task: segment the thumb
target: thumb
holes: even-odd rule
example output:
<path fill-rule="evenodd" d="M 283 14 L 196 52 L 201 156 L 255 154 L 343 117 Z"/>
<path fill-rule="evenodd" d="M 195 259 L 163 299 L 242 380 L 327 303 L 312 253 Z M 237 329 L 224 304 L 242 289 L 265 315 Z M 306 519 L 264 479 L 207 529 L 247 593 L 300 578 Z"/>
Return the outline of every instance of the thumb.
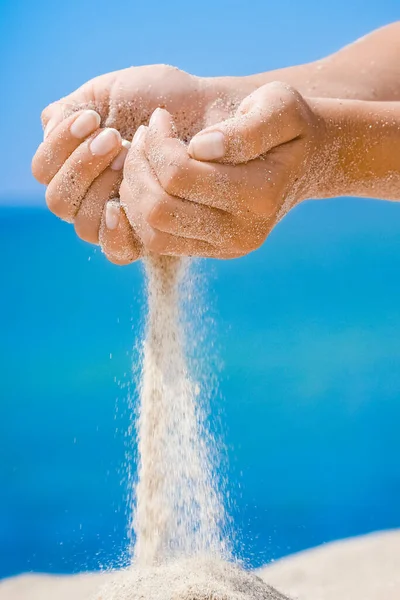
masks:
<path fill-rule="evenodd" d="M 299 136 L 304 130 L 306 121 L 304 117 L 307 113 L 307 106 L 303 98 L 296 90 L 285 84 L 277 82 L 273 82 L 263 86 L 244 99 L 233 117 L 203 130 L 193 137 L 188 148 L 188 153 L 192 158 L 202 161 L 212 161 L 233 164 L 245 163 L 262 155 L 277 146 L 288 142 Z"/>

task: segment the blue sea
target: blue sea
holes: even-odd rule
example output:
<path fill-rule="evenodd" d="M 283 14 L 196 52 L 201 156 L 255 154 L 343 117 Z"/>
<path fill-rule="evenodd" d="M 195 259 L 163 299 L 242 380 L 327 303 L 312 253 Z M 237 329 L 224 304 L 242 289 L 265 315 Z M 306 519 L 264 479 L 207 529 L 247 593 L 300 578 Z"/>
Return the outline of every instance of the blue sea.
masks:
<path fill-rule="evenodd" d="M 211 314 L 215 322 L 209 340 L 220 360 L 218 408 L 221 412 L 229 462 L 227 473 L 238 554 L 253 566 L 328 541 L 400 525 L 400 204 L 343 199 L 307 203 L 294 210 L 275 230 L 261 250 L 239 261 L 207 261 L 201 268 L 207 273 Z M 77 239 L 72 228 L 41 208 L 0 207 L 1 294 L 0 299 L 1 418 L 0 423 L 0 578 L 26 571 L 74 572 L 117 564 L 127 547 L 126 482 L 124 478 L 125 434 L 128 425 L 127 392 L 130 379 L 132 350 L 141 332 L 143 317 L 143 275 L 137 264 L 122 269 L 107 263 L 100 251 Z"/>

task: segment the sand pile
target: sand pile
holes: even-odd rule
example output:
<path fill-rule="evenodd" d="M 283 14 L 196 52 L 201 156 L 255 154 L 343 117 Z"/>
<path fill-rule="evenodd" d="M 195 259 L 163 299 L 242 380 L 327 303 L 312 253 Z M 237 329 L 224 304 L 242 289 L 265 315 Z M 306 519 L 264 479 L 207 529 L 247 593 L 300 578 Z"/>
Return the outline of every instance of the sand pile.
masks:
<path fill-rule="evenodd" d="M 237 566 L 221 561 L 197 557 L 178 560 L 154 567 L 142 568 L 132 568 L 119 575 L 116 579 L 109 582 L 101 589 L 93 595 L 92 600 L 188 600 L 289 600 L 284 596 L 276 591 L 255 575 L 247 572 Z"/>
<path fill-rule="evenodd" d="M 400 596 L 400 530 L 379 533 L 334 543 L 300 553 L 273 563 L 257 573 L 262 579 L 275 586 L 294 600 L 398 600 Z M 102 586 L 112 587 L 111 582 L 129 576 L 124 572 L 111 572 L 65 576 L 35 575 L 31 574 L 0 581 L 0 600 L 81 600 L 88 600 L 92 594 Z M 163 600 L 169 594 L 165 580 L 162 584 L 164 592 Z"/>

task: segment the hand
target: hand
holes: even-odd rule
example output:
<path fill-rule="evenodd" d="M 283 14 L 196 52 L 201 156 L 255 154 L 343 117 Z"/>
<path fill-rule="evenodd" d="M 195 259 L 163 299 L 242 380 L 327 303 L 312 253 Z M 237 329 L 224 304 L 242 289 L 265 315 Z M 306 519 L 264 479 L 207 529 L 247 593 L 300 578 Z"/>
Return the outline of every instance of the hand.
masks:
<path fill-rule="evenodd" d="M 165 65 L 150 65 L 139 67 L 132 67 L 100 76 L 89 81 L 69 95 L 45 108 L 42 114 L 42 121 L 45 128 L 45 136 L 49 134 L 57 124 L 74 112 L 84 109 L 92 109 L 100 114 L 102 125 L 116 128 L 124 139 L 130 140 L 139 126 L 148 122 L 155 109 L 160 106 L 166 108 L 174 117 L 178 135 L 181 139 L 189 139 L 202 128 L 228 116 L 244 97 L 256 86 L 242 78 L 202 78 L 191 75 L 174 67 Z"/>
<path fill-rule="evenodd" d="M 74 223 L 78 236 L 87 241 L 98 244 L 105 203 L 110 199 L 117 198 L 122 176 L 123 161 L 129 146 L 127 142 L 142 123 L 146 123 L 156 107 L 164 106 L 173 114 L 179 138 L 188 139 L 203 127 L 226 117 L 247 93 L 248 82 L 241 91 L 239 80 L 205 79 L 197 78 L 172 67 L 157 65 L 144 67 L 131 68 L 101 76 L 90 81 L 68 96 L 52 104 L 43 111 L 42 118 L 45 129 L 45 140 L 40 146 L 33 160 L 32 169 L 35 176 L 40 182 L 49 186 L 46 195 L 46 200 L 50 209 L 61 218 Z M 101 150 L 90 144 L 105 127 L 109 130 L 102 134 Z M 139 245 L 130 235 L 132 246 Z M 132 249 L 129 255 L 133 260 L 135 254 Z M 117 131 L 121 134 L 124 141 L 119 137 Z"/>
<path fill-rule="evenodd" d="M 313 195 L 316 190 L 315 179 L 322 176 L 321 167 L 324 155 L 324 123 L 297 91 L 285 84 L 271 83 L 260 88 L 244 100 L 234 116 L 197 134 L 191 141 L 188 148 L 177 138 L 172 117 L 165 110 L 157 109 L 148 128 L 142 126 L 136 135 L 125 164 L 123 182 L 120 189 L 121 205 L 129 222 L 140 239 L 145 251 L 163 254 L 232 258 L 243 256 L 260 246 L 276 223 L 294 204 Z M 125 230 L 125 222 L 120 231 Z"/>

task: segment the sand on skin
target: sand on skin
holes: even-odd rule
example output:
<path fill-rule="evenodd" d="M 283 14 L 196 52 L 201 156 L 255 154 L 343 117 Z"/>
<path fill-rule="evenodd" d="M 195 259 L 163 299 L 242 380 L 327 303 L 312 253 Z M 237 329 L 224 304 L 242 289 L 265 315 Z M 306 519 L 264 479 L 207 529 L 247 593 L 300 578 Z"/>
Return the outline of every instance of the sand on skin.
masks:
<path fill-rule="evenodd" d="M 262 569 L 259 573 L 264 580 L 292 598 L 299 600 L 398 600 L 400 596 L 400 529 L 360 537 L 329 544 L 282 559 Z M 98 573 L 67 576 L 55 576 L 30 574 L 4 580 L 0 582 L 0 600 L 86 600 L 105 582 L 116 574 Z"/>

